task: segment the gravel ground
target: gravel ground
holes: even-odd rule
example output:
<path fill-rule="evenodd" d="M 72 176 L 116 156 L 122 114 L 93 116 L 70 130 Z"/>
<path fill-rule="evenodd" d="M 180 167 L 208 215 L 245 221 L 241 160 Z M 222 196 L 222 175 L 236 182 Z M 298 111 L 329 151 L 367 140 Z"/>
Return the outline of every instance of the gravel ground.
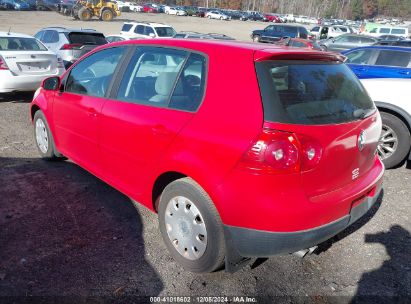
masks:
<path fill-rule="evenodd" d="M 35 296 L 58 297 L 55 303 L 81 303 L 87 297 L 97 297 L 95 303 L 133 300 L 137 303 L 149 299 L 136 296 L 192 296 L 192 301 L 207 302 L 204 296 L 243 296 L 258 297 L 258 302 L 288 302 L 343 303 L 359 300 L 374 303 L 398 302 L 406 303 L 411 301 L 411 224 L 410 220 L 411 170 L 404 167 L 386 172 L 384 191 L 377 204 L 364 218 L 329 242 L 321 245 L 316 253 L 304 259 L 289 255 L 258 260 L 233 275 L 222 271 L 211 274 L 200 275 L 186 272 L 171 259 L 161 239 L 156 216 L 139 205 L 136 209 L 128 198 L 71 162 L 44 162 L 38 158 L 28 114 L 30 94 L 0 98 L 0 303 L 7 301 L 20 303 L 25 299 L 13 297 L 29 296 L 36 301 Z M 247 39 L 252 28 L 263 27 L 264 24 L 245 22 L 226 22 L 187 17 L 174 17 L 162 15 L 151 17 L 173 25 L 176 29 L 223 33 L 239 39 Z M 49 25 L 86 26 L 80 22 L 53 13 L 27 12 L 0 12 L 0 31 L 12 26 L 12 30 L 32 34 L 42 27 Z M 118 32 L 121 22 L 90 22 L 85 25 L 101 30 L 106 34 Z M 140 14 L 124 14 L 123 18 L 149 18 Z M 72 295 L 81 297 L 73 300 Z"/>

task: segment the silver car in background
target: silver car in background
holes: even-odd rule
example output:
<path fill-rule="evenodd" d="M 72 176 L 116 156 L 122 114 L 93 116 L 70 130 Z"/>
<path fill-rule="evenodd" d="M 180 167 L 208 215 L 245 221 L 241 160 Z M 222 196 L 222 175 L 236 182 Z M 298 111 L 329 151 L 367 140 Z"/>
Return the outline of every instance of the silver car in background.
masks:
<path fill-rule="evenodd" d="M 54 52 L 63 59 L 64 64 L 67 69 L 70 66 L 82 56 L 97 47 L 107 43 L 107 42 L 103 34 L 97 31 L 90 29 L 70 29 L 62 27 L 47 27 L 49 28 L 44 28 L 34 35 L 35 37 L 43 43 L 46 47 Z"/>
<path fill-rule="evenodd" d="M 28 91 L 32 91 L 36 90 L 44 79 L 53 76 L 60 76 L 65 70 L 62 60 L 53 52 L 47 49 L 43 44 L 33 37 L 27 35 L 8 32 L 0 32 L 0 93 L 8 93 Z"/>
<path fill-rule="evenodd" d="M 377 38 L 369 36 L 356 34 L 344 34 L 337 37 L 324 40 L 320 40 L 318 43 L 323 51 L 332 51 L 339 52 L 350 49 L 362 46 L 366 46 L 375 44 L 378 40 Z"/>

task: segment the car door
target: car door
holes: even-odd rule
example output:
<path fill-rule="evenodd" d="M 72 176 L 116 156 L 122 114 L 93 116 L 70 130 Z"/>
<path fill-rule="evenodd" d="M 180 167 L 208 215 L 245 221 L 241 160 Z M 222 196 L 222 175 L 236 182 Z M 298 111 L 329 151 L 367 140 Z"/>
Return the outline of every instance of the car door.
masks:
<path fill-rule="evenodd" d="M 114 47 L 102 50 L 91 55 L 85 58 L 75 65 L 67 76 L 63 79 L 61 91 L 56 93 L 53 104 L 53 116 L 55 128 L 54 132 L 55 140 L 60 151 L 65 155 L 94 173 L 98 173 L 99 169 L 98 128 L 101 110 L 113 76 L 115 73 L 117 66 L 125 51 L 126 47 Z"/>
<path fill-rule="evenodd" d="M 192 117 L 199 103 L 199 95 L 202 99 L 202 93 L 196 94 L 196 88 L 204 87 L 204 68 L 200 69 L 199 73 L 190 72 L 191 76 L 184 80 L 180 80 L 191 60 L 192 55 L 185 51 L 166 48 L 148 47 L 138 47 L 126 69 L 121 81 L 116 84 L 116 91 L 104 105 L 102 112 L 100 145 L 102 164 L 108 182 L 134 198 L 138 198 L 143 188 L 144 183 L 149 177 L 158 162 L 165 153 L 176 136 Z M 190 101 L 196 102 L 196 106 L 190 106 Z M 205 65 L 204 57 L 200 64 Z M 190 82 L 193 86 L 190 91 Z"/>
<path fill-rule="evenodd" d="M 375 63 L 368 68 L 368 78 L 411 78 L 411 51 L 390 50 L 380 49 L 376 57 Z"/>

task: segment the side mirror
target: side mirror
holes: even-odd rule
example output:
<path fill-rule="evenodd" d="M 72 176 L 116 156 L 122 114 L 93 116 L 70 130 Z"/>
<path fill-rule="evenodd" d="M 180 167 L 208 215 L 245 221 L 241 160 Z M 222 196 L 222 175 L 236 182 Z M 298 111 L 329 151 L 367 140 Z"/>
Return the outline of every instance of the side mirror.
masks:
<path fill-rule="evenodd" d="M 55 91 L 59 89 L 60 85 L 60 79 L 58 76 L 54 76 L 52 77 L 47 78 L 42 82 L 41 86 L 44 90 L 53 91 Z"/>
<path fill-rule="evenodd" d="M 155 38 L 155 34 L 154 33 L 150 33 L 149 36 L 149 37 L 154 38 Z"/>

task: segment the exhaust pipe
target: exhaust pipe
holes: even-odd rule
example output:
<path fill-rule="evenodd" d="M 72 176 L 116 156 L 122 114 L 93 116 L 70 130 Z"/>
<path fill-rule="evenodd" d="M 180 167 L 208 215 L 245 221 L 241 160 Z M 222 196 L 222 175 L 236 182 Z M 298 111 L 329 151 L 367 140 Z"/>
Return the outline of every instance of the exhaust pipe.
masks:
<path fill-rule="evenodd" d="M 300 258 L 304 258 L 305 256 L 310 255 L 318 248 L 318 246 L 315 246 L 311 247 L 307 249 L 303 249 L 293 253 L 292 254 Z"/>

